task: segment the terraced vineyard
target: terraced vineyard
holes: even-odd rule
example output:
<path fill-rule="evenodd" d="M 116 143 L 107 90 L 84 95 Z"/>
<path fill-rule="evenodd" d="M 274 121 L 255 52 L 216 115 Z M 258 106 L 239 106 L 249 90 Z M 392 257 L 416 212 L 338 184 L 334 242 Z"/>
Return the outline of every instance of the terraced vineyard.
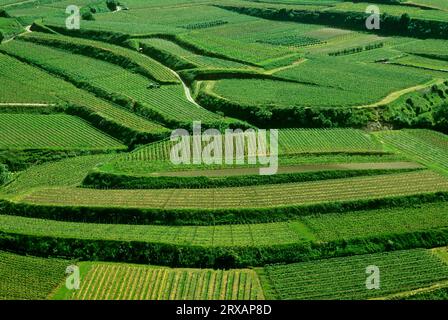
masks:
<path fill-rule="evenodd" d="M 103 134 L 93 128 L 83 121 L 78 118 L 66 115 L 30 115 L 0 114 L 0 136 L 1 138 L 0 149 L 36 149 L 87 150 L 126 150 L 126 147 L 114 139 Z"/>
<path fill-rule="evenodd" d="M 269 266 L 265 268 L 267 281 L 271 282 L 272 290 L 269 294 L 281 299 L 362 299 L 385 296 L 391 293 L 415 289 L 447 278 L 448 268 L 439 258 L 424 250 L 412 250 L 390 253 L 376 254 L 353 257 L 324 260 L 313 262 L 279 266 Z M 366 278 L 365 274 L 366 268 L 371 265 L 376 265 L 381 271 L 380 290 L 366 290 Z"/>
<path fill-rule="evenodd" d="M 48 74 L 38 69 L 22 63 L 12 58 L 0 54 L 0 65 L 2 69 L 1 79 L 5 81 L 5 86 L 1 92 L 1 102 L 10 104 L 21 103 L 67 103 L 84 107 L 96 116 L 107 122 L 117 123 L 122 127 L 129 128 L 130 131 L 144 134 L 149 133 L 162 135 L 168 132 L 164 127 L 141 117 L 118 106 L 98 98 L 94 95 L 79 89 L 72 85 Z M 49 93 L 45 90 L 49 87 L 53 88 Z M 18 88 L 22 90 L 15 90 Z"/>
<path fill-rule="evenodd" d="M 206 300 L 256 300 L 263 299 L 263 293 L 257 276 L 253 270 L 234 270 L 228 271 L 200 269 L 174 269 L 118 264 L 91 264 L 89 272 L 85 275 L 83 286 L 69 298 L 75 300 Z M 131 284 L 139 284 L 129 286 Z"/>
<path fill-rule="evenodd" d="M 141 75 L 135 74 L 115 65 L 95 59 L 79 55 L 70 54 L 66 52 L 27 42 L 11 42 L 0 48 L 8 53 L 35 64 L 53 73 L 68 78 L 70 82 L 85 81 L 98 90 L 102 90 L 109 95 L 120 92 L 124 99 L 128 99 L 131 103 L 137 101 L 143 104 L 143 108 L 148 113 L 156 113 L 158 120 L 168 123 L 191 122 L 199 118 L 205 121 L 219 121 L 220 117 L 193 104 L 183 97 L 183 88 L 179 85 L 163 86 L 157 89 L 149 89 L 150 81 Z M 45 59 L 51 55 L 52 59 Z M 164 102 L 171 101 L 170 105 Z"/>
<path fill-rule="evenodd" d="M 382 139 L 393 147 L 415 159 L 430 166 L 433 166 L 445 171 L 448 169 L 447 152 L 448 140 L 446 136 L 435 132 L 420 130 L 404 130 L 406 131 L 392 132 L 385 132 L 378 134 Z"/>
<path fill-rule="evenodd" d="M 128 190 L 101 190 L 74 188 L 62 188 L 56 189 L 44 188 L 24 196 L 20 200 L 27 203 L 66 206 L 112 207 L 174 209 L 193 209 L 212 210 L 238 208 L 265 208 L 295 206 L 337 201 L 351 201 L 367 199 L 409 195 L 434 192 L 448 191 L 448 180 L 438 174 L 427 171 L 422 172 L 394 174 L 334 180 L 261 186 L 207 189 L 202 190 L 192 189 Z"/>
<path fill-rule="evenodd" d="M 447 299 L 448 273 L 448 35 L 448 7 L 440 0 L 350 2 L 342 0 L 150 0 L 69 0 L 0 0 L 0 299 L 115 300 L 177 300 L 186 308 L 188 300 L 264 300 Z M 382 14 L 379 29 L 366 29 L 366 7 L 376 4 Z M 68 5 L 76 5 L 81 13 L 80 28 L 69 29 L 78 18 L 66 12 Z M 378 274 L 379 288 L 370 290 L 372 276 Z M 72 288 L 67 280 L 76 282 L 79 270 L 80 288 Z"/>
<path fill-rule="evenodd" d="M 0 300 L 43 300 L 48 298 L 55 288 L 61 281 L 64 277 L 65 269 L 69 262 L 62 260 L 39 258 L 20 256 L 6 252 L 0 251 Z"/>

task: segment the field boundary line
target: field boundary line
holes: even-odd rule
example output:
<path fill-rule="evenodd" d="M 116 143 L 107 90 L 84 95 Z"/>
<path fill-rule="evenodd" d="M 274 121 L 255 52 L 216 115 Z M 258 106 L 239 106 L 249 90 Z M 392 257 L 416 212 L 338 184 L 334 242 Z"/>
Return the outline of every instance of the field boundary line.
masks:
<path fill-rule="evenodd" d="M 272 75 L 278 72 L 283 71 L 289 69 L 306 62 L 309 59 L 305 58 L 300 58 L 297 60 L 289 65 L 280 67 L 266 71 L 265 74 Z"/>
<path fill-rule="evenodd" d="M 378 102 L 368 105 L 355 106 L 352 108 L 358 109 L 369 108 L 373 108 L 378 107 L 382 105 L 386 105 L 398 99 L 404 95 L 413 92 L 420 90 L 425 89 L 434 85 L 438 85 L 441 84 L 447 80 L 438 78 L 437 79 L 433 79 L 423 84 L 418 85 L 397 91 L 391 93 L 384 98 Z"/>

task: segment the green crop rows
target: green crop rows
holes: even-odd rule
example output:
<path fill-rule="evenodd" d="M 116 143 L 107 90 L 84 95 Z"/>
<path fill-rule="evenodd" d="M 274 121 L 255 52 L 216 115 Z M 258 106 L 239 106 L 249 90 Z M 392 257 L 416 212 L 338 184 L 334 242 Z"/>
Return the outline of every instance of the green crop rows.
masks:
<path fill-rule="evenodd" d="M 89 268 L 89 272 L 85 275 L 83 284 L 79 290 L 68 298 L 75 300 L 108 300 L 112 299 L 125 300 L 253 300 L 263 299 L 263 294 L 256 272 L 249 270 L 234 270 L 228 271 L 200 269 L 174 269 L 117 264 L 103 264 L 94 264 Z M 135 282 L 135 287 L 126 284 Z"/>
<path fill-rule="evenodd" d="M 117 141 L 107 136 L 96 130 L 78 118 L 66 115 L 30 115 L 0 114 L 0 149 L 59 149 L 68 150 L 72 149 L 81 150 L 124 150 L 127 148 Z"/>
<path fill-rule="evenodd" d="M 282 299 L 362 299 L 385 296 L 392 293 L 415 289 L 446 278 L 448 274 L 448 266 L 442 262 L 439 258 L 424 250 L 412 250 L 400 252 L 366 255 L 353 257 L 332 259 L 312 262 L 280 266 L 270 266 L 265 269 L 268 280 L 272 285 L 271 294 L 277 298 Z M 366 268 L 371 265 L 378 266 L 381 276 L 380 289 L 367 290 L 366 285 Z"/>
<path fill-rule="evenodd" d="M 69 264 L 68 261 L 52 259 L 38 258 L 21 256 L 1 251 L 0 252 L 0 300 L 8 300 L 12 299 L 17 300 L 45 300 L 59 284 L 64 277 L 65 269 Z"/>
<path fill-rule="evenodd" d="M 0 299 L 139 300 L 383 299 L 447 299 L 448 257 L 448 7 L 443 0 L 374 0 L 366 3 L 337 0 L 129 0 L 123 1 L 69 0 L 0 0 Z M 189 152 L 214 153 L 214 163 L 192 161 L 179 165 L 170 160 L 178 142 L 169 134 L 178 128 L 191 132 L 198 121 L 202 130 L 217 129 L 223 139 L 204 137 L 199 144 L 190 139 Z M 243 145 L 233 136 L 233 159 L 227 153 L 226 129 L 278 130 L 278 139 L 266 133 L 266 149 L 249 154 L 251 138 L 246 131 Z M 366 6 L 379 5 L 381 28 L 365 30 Z M 66 287 L 67 266 L 79 266 L 82 287 L 73 291 Z M 70 5 L 78 6 L 82 15 L 79 29 L 68 30 L 66 8 Z M 379 267 L 379 288 L 370 290 L 366 286 L 369 266 Z M 277 174 L 265 175 L 260 169 L 269 167 Z"/>

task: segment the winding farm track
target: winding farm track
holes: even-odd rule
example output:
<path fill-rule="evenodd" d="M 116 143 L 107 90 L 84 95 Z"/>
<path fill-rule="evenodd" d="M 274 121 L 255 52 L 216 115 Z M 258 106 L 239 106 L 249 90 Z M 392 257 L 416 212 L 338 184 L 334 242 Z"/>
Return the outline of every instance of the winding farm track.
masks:
<path fill-rule="evenodd" d="M 192 103 L 197 106 L 197 107 L 202 108 L 193 98 L 191 94 L 191 90 L 190 89 L 185 83 L 179 75 L 178 73 L 171 69 L 170 69 L 167 67 L 179 80 L 181 83 L 184 89 L 185 95 L 188 101 Z"/>
<path fill-rule="evenodd" d="M 365 105 L 354 107 L 357 108 L 373 108 L 390 103 L 396 100 L 402 96 L 409 93 L 421 90 L 426 89 L 434 85 L 438 85 L 442 83 L 447 80 L 441 79 L 434 79 L 430 81 L 423 84 L 404 89 L 390 93 L 390 94 L 378 102 L 369 105 Z"/>
<path fill-rule="evenodd" d="M 3 43 L 7 43 L 13 40 L 17 37 L 25 34 L 33 32 L 31 30 L 31 25 L 29 25 L 25 27 L 25 32 L 19 34 L 3 42 Z"/>

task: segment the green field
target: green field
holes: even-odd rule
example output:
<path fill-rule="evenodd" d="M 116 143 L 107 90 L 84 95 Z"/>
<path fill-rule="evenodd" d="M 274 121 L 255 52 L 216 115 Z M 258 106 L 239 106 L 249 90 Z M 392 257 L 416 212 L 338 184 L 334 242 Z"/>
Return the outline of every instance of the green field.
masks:
<path fill-rule="evenodd" d="M 6 114 L 0 114 L 0 136 L 1 138 L 0 149 L 13 149 L 17 150 L 30 149 L 71 150 L 126 150 L 126 147 L 114 139 L 103 134 L 93 128 L 83 121 L 78 118 L 66 115 L 28 115 Z"/>
<path fill-rule="evenodd" d="M 401 292 L 429 285 L 446 278 L 448 271 L 448 265 L 444 264 L 440 259 L 429 252 L 424 250 L 413 250 L 388 253 L 357 256 L 353 257 L 323 260 L 317 262 L 265 267 L 266 280 L 271 287 L 266 295 L 281 299 L 338 299 L 342 300 L 351 299 L 365 299 L 385 296 L 392 293 Z M 380 271 L 380 289 L 367 290 L 366 285 L 366 268 L 372 265 L 377 266 Z"/>
<path fill-rule="evenodd" d="M 0 0 L 0 300 L 265 300 L 448 300 L 448 6 L 445 0 L 370 0 L 366 2 L 337 0 L 57 0 Z M 67 267 L 77 265 L 81 275 L 79 291 L 66 288 Z M 379 267 L 381 288 L 370 290 L 366 287 L 368 265 Z M 366 7 L 373 5 L 380 7 L 380 28 L 368 29 Z M 80 28 L 69 29 L 66 9 L 73 4 L 81 10 Z M 202 137 L 192 139 L 200 122 Z"/>
<path fill-rule="evenodd" d="M 119 264 L 91 263 L 82 263 L 80 268 L 85 269 L 86 274 L 82 275 L 83 281 L 79 291 L 60 296 L 56 295 L 55 299 L 86 300 L 258 300 L 263 299 L 263 293 L 256 273 L 251 270 L 234 270 L 228 271 L 200 269 L 174 269 L 146 266 Z"/>
<path fill-rule="evenodd" d="M 167 132 L 164 127 L 141 117 L 120 107 L 115 104 L 100 99 L 94 95 L 82 90 L 71 84 L 31 66 L 24 64 L 13 58 L 0 54 L 0 65 L 2 69 L 1 80 L 5 85 L 0 93 L 0 99 L 2 103 L 14 104 L 21 103 L 62 103 L 81 106 L 85 108 L 96 116 L 108 121 L 116 123 L 123 127 L 135 132 L 163 134 Z M 45 88 L 52 88 L 49 91 Z"/>
<path fill-rule="evenodd" d="M 206 190 L 190 189 L 129 190 L 100 190 L 76 188 L 60 188 L 56 189 L 44 188 L 35 191 L 21 197 L 21 201 L 28 203 L 46 205 L 69 206 L 112 207 L 170 209 L 191 209 L 214 210 L 236 208 L 269 208 L 316 204 L 326 202 L 350 201 L 437 192 L 448 191 L 448 179 L 440 175 L 427 171 L 418 172 L 382 175 L 378 176 L 316 181 L 299 183 L 245 187 L 205 189 Z"/>
<path fill-rule="evenodd" d="M 6 252 L 0 251 L 0 300 L 43 300 L 49 298 L 64 277 L 66 267 L 71 263 L 69 261 L 22 256 Z"/>

